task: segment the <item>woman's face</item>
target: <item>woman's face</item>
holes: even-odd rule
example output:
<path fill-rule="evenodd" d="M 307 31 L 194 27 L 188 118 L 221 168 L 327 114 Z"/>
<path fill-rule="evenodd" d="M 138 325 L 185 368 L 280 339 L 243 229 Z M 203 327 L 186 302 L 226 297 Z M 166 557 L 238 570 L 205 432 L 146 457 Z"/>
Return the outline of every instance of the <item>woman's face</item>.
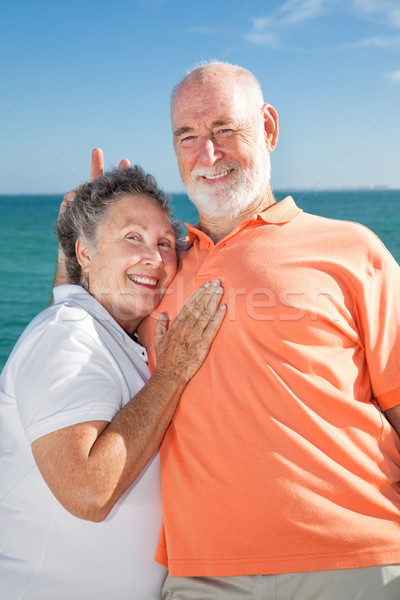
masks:
<path fill-rule="evenodd" d="M 167 216 L 154 199 L 146 196 L 124 195 L 108 208 L 106 221 L 99 227 L 97 243 L 93 246 L 86 244 L 79 239 L 76 246 L 77 258 L 87 277 L 89 291 L 108 311 L 126 332 L 133 334 L 140 322 L 156 308 L 175 274 L 177 266 L 174 230 Z"/>

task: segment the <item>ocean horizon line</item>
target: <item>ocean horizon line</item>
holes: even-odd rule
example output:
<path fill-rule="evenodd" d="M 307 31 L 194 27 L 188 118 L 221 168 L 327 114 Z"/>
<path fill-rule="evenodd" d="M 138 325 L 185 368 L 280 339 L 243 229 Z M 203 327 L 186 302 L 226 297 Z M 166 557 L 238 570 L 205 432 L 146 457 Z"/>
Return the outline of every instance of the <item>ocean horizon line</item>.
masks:
<path fill-rule="evenodd" d="M 278 194 L 283 192 L 304 193 L 333 192 L 372 192 L 387 191 L 400 192 L 400 187 L 393 188 L 389 186 L 379 185 L 375 186 L 343 187 L 310 188 L 285 187 L 273 188 L 273 192 L 278 193 Z M 64 196 L 66 192 L 0 192 L 0 198 L 5 197 L 29 197 L 44 196 L 48 197 L 53 196 Z M 186 191 L 166 191 L 166 195 L 187 195 Z"/>

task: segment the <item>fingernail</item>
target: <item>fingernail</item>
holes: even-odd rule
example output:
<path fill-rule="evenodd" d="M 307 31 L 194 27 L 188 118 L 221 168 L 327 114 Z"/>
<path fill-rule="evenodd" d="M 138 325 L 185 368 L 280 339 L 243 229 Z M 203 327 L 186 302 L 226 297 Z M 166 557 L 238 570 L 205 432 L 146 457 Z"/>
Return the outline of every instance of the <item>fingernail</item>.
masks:
<path fill-rule="evenodd" d="M 224 311 L 225 311 L 227 307 L 226 304 L 222 304 L 221 306 L 220 304 L 219 310 Z"/>
<path fill-rule="evenodd" d="M 219 279 L 215 279 L 212 281 L 212 285 L 216 287 L 220 285 L 220 283 L 221 283 Z"/>

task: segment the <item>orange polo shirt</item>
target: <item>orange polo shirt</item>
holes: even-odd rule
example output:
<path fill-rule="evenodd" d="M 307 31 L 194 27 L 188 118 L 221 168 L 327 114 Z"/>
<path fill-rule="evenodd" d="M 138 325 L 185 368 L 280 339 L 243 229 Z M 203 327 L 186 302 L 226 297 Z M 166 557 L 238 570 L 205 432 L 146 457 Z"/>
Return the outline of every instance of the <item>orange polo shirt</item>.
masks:
<path fill-rule="evenodd" d="M 187 386 L 161 448 L 164 527 L 156 558 L 168 567 L 172 576 L 223 576 L 310 571 L 400 563 L 400 491 L 394 482 L 400 481 L 400 444 L 398 436 L 377 407 L 376 397 L 384 410 L 400 403 L 400 268 L 378 239 L 363 226 L 306 214 L 297 208 L 290 197 L 245 221 L 217 245 L 199 229 L 189 227 L 190 248 L 182 259 L 180 270 L 159 309 L 174 317 L 183 303 L 202 282 L 218 277 L 223 281 L 227 314 L 204 365 Z M 151 319 L 147 323 L 144 344 L 152 347 Z"/>

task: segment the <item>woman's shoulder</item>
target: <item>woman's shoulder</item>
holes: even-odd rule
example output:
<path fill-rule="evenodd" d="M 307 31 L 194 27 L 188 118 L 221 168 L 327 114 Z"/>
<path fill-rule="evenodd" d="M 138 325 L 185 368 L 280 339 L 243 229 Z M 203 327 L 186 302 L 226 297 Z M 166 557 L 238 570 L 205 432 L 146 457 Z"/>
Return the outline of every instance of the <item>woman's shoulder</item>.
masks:
<path fill-rule="evenodd" d="M 89 294 L 80 286 L 76 285 L 65 285 L 56 287 L 53 291 L 54 303 L 43 310 L 29 323 L 17 343 L 27 343 L 29 339 L 32 339 L 42 335 L 48 329 L 55 335 L 59 329 L 62 336 L 64 330 L 87 330 L 88 332 L 92 329 L 93 319 L 90 309 L 89 311 L 90 299 L 88 303 L 86 297 L 91 298 Z M 79 300 L 84 297 L 88 306 L 85 306 L 85 302 Z"/>
<path fill-rule="evenodd" d="M 32 353 L 36 354 L 40 353 L 43 358 L 46 354 L 49 359 L 55 350 L 71 343 L 71 339 L 82 336 L 94 339 L 98 338 L 93 317 L 83 304 L 77 302 L 83 291 L 88 296 L 87 292 L 78 286 L 70 286 L 55 287 L 54 303 L 37 314 L 24 330 L 13 349 L 7 362 L 6 368 L 10 362 L 19 363 Z M 59 288 L 71 288 L 62 290 Z"/>

